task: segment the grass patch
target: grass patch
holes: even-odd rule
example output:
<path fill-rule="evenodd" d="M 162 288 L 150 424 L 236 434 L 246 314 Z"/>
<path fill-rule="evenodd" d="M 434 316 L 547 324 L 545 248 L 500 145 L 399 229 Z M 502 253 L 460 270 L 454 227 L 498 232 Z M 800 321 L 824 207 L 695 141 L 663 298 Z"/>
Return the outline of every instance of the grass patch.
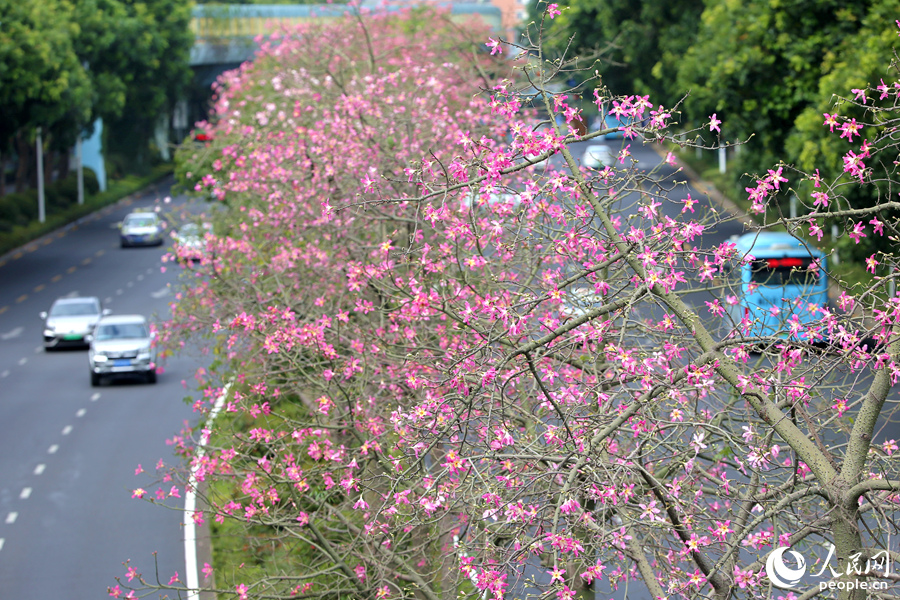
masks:
<path fill-rule="evenodd" d="M 71 206 L 59 212 L 47 215 L 45 222 L 41 223 L 35 220 L 25 225 L 15 226 L 9 231 L 0 233 L 0 255 L 20 247 L 82 217 L 86 216 L 127 196 L 136 193 L 151 184 L 172 173 L 173 165 L 165 164 L 156 166 L 148 176 L 129 176 L 110 182 L 107 190 L 85 198 L 84 204 Z"/>

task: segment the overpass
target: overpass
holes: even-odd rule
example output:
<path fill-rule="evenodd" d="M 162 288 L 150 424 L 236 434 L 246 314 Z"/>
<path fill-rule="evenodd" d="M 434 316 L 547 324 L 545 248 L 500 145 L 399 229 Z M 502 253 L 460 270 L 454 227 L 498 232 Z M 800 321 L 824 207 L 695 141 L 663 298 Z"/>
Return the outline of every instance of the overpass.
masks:
<path fill-rule="evenodd" d="M 338 4 L 314 5 L 271 5 L 255 4 L 215 5 L 206 4 L 194 6 L 191 27 L 196 40 L 190 55 L 190 64 L 197 69 L 221 67 L 229 68 L 252 58 L 258 46 L 254 38 L 271 32 L 280 25 L 290 25 L 313 21 L 329 21 L 339 18 L 353 9 L 346 5 Z M 488 2 L 437 2 L 439 6 L 450 7 L 452 20 L 464 21 L 474 16 L 480 18 L 497 34 L 501 31 L 501 10 Z M 401 7 L 391 6 L 387 10 L 396 11 Z M 364 4 L 363 9 L 377 7 Z"/>

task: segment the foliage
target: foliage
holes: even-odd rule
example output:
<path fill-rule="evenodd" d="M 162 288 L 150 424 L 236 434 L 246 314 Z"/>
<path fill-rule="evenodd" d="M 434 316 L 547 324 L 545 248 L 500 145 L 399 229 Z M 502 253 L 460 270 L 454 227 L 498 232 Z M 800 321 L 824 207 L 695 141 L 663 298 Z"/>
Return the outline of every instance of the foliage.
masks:
<path fill-rule="evenodd" d="M 91 107 L 90 85 L 73 42 L 79 30 L 73 18 L 74 10 L 72 4 L 65 0 L 36 0 L 32 2 L 21 2 L 17 0 L 0 0 L 0 109 L 4 117 L 0 121 L 0 141 L 4 142 L 23 129 L 31 130 L 37 126 L 49 127 L 58 122 L 72 119 L 81 124 L 85 123 Z"/>
<path fill-rule="evenodd" d="M 565 9 L 544 34 L 549 41 L 543 50 L 549 54 L 559 55 L 576 53 L 589 56 L 594 50 L 604 50 L 601 60 L 595 65 L 585 63 L 578 65 L 590 74 L 596 68 L 600 75 L 602 84 L 617 94 L 650 94 L 660 102 L 671 104 L 679 99 L 684 89 L 676 86 L 674 75 L 684 59 L 684 55 L 697 33 L 699 18 L 704 6 L 703 0 L 639 0 L 576 0 L 565 5 Z M 545 0 L 529 3 L 530 17 L 539 21 L 548 4 Z M 574 48 L 568 49 L 573 38 Z"/>
<path fill-rule="evenodd" d="M 900 378 L 900 296 L 879 301 L 885 279 L 841 297 L 836 308 L 783 299 L 766 311 L 785 318 L 766 328 L 740 306 L 751 283 L 734 286 L 727 272 L 754 260 L 714 236 L 730 219 L 698 204 L 674 180 L 671 155 L 651 170 L 628 159 L 638 141 L 670 138 L 671 112 L 640 96 L 596 97 L 635 123 L 614 165 L 587 170 L 571 154 L 578 108 L 547 88 L 566 64 L 523 62 L 506 76 L 483 54 L 464 61 L 470 42 L 437 20 L 409 35 L 405 21 L 375 14 L 285 31 L 264 46 L 259 59 L 222 78 L 207 146 L 184 149 L 182 180 L 223 205 L 201 265 L 191 269 L 159 339 L 168 353 L 199 339 L 216 357 L 197 410 L 220 406 L 226 418 L 208 423 L 191 462 L 193 477 L 213 484 L 205 507 L 187 518 L 242 525 L 254 541 L 250 578 L 234 565 L 215 565 L 219 598 L 571 598 L 635 585 L 639 598 L 776 598 L 765 564 L 773 549 L 790 546 L 835 568 L 840 598 L 863 599 L 858 583 L 885 582 L 899 489 L 896 440 L 883 439 L 882 426 L 896 416 L 891 388 Z M 851 159 L 841 179 L 831 182 L 774 165 L 748 191 L 760 219 L 815 237 L 829 220 L 843 220 L 854 237 L 898 236 L 892 197 L 863 210 L 843 205 L 843 189 L 872 182 L 860 160 Z M 781 188 L 808 184 L 833 200 L 798 219 L 785 218 L 772 204 Z M 898 124 L 896 91 L 886 101 L 864 105 L 869 119 Z M 887 134 L 870 142 L 871 158 L 897 156 L 893 139 Z M 185 591 L 175 577 L 165 586 L 129 571 L 131 586 Z M 537 102 L 552 119 L 540 124 L 521 107 Z M 166 473 L 156 499 L 181 495 Z M 525 54 L 539 56 L 543 23 Z M 871 261 L 893 264 L 895 257 L 878 254 Z M 510 49 L 488 38 L 492 52 Z M 434 37 L 457 41 L 435 46 Z"/>
<path fill-rule="evenodd" d="M 46 148 L 67 152 L 78 136 L 99 117 L 106 121 L 104 147 L 106 154 L 132 156 L 134 162 L 144 163 L 149 173 L 149 143 L 161 118 L 165 119 L 190 80 L 188 56 L 193 39 L 189 30 L 190 4 L 187 0 L 83 0 L 71 3 L 66 0 L 37 0 L 33 1 L 0 0 L 0 109 L 4 116 L 0 129 L 0 151 L 6 152 L 14 140 L 19 155 L 24 161 L 18 170 L 17 187 L 22 188 L 31 163 L 25 158 L 37 127 L 43 128 Z M 113 168 L 112 175 L 122 175 Z"/>

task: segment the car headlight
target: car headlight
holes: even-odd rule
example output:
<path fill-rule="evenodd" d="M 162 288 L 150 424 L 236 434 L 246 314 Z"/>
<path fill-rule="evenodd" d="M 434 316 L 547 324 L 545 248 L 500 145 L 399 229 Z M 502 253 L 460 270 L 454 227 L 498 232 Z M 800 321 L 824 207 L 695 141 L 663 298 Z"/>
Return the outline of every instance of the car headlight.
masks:
<path fill-rule="evenodd" d="M 51 336 L 55 335 L 55 329 L 51 326 L 47 326 L 44 331 L 44 335 L 47 336 Z"/>
<path fill-rule="evenodd" d="M 92 357 L 95 363 L 96 362 L 105 362 L 109 359 L 108 358 L 105 354 L 99 353 L 94 353 Z"/>

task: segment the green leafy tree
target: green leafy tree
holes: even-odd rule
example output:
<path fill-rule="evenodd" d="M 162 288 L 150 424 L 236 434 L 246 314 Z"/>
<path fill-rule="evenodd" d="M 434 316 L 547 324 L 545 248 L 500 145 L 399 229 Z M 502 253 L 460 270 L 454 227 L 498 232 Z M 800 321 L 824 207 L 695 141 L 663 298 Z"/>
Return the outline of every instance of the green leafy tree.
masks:
<path fill-rule="evenodd" d="M 844 160 L 849 151 L 862 155 L 860 148 L 864 141 L 873 142 L 891 135 L 882 120 L 867 118 L 865 110 L 874 104 L 883 102 L 896 91 L 891 81 L 884 83 L 884 57 L 889 56 L 900 44 L 896 27 L 892 27 L 892 22 L 900 12 L 900 1 L 888 0 L 873 5 L 855 35 L 846 38 L 841 45 L 827 53 L 823 68 L 826 73 L 819 82 L 814 103 L 806 107 L 796 119 L 795 126 L 786 140 L 786 162 L 808 172 L 816 168 L 824 181 L 835 182 L 846 172 Z M 870 170 L 863 177 L 876 185 L 861 185 L 859 177 L 844 186 L 845 208 L 862 208 L 876 205 L 890 190 L 882 182 L 896 166 L 890 162 L 864 160 Z M 887 240 L 873 236 L 855 241 L 843 235 L 838 243 L 842 255 L 860 262 L 874 251 L 887 249 Z M 830 120 L 829 115 L 857 119 L 860 125 L 859 136 L 852 136 L 853 142 L 830 133 L 829 129 L 840 130 L 842 124 L 823 128 L 823 121 Z M 864 90 L 868 81 L 880 81 L 883 89 L 861 95 L 852 93 L 841 96 L 834 95 L 831 90 Z M 800 199 L 811 211 L 814 207 L 812 193 L 818 191 L 809 186 L 798 190 Z"/>
<path fill-rule="evenodd" d="M 26 2 L 15 0 L 0 0 L 0 112 L 4 116 L 0 121 L 0 154 L 5 154 L 14 147 L 20 158 L 15 185 L 20 190 L 26 183 L 34 133 L 37 127 L 43 127 L 53 135 L 59 135 L 64 123 L 86 123 L 91 107 L 91 84 L 78 56 L 73 41 L 80 31 L 73 17 L 73 6 L 65 0 L 37 0 Z M 0 163 L 0 171 L 5 171 L 4 165 Z"/>
<path fill-rule="evenodd" d="M 703 6 L 702 0 L 639 0 L 575 0 L 566 4 L 562 14 L 552 21 L 545 21 L 545 26 L 549 26 L 550 42 L 546 50 L 560 54 L 568 47 L 569 41 L 574 35 L 574 51 L 585 56 L 592 50 L 612 48 L 596 66 L 605 85 L 615 94 L 650 94 L 657 104 L 677 100 L 679 91 L 672 85 L 677 64 L 693 39 Z M 544 1 L 531 4 L 531 16 L 539 20 L 539 15 L 548 7 Z"/>
<path fill-rule="evenodd" d="M 752 0 L 748 2 L 710 2 L 702 15 L 702 23 L 695 42 L 684 56 L 677 77 L 679 87 L 691 92 L 685 103 L 685 120 L 699 126 L 714 113 L 725 122 L 721 135 L 728 140 L 750 140 L 737 171 L 757 171 L 777 161 L 798 116 L 808 107 L 817 102 L 820 80 L 836 48 L 859 30 L 861 20 L 871 3 L 848 0 L 826 0 L 814 3 Z"/>
<path fill-rule="evenodd" d="M 162 118 L 170 115 L 176 101 L 185 91 L 190 81 L 189 53 L 194 40 L 189 28 L 191 13 L 190 3 L 186 0 L 122 0 L 127 19 L 116 25 L 116 42 L 106 64 L 110 65 L 108 71 L 125 83 L 124 94 L 124 108 L 120 114 L 111 116 L 105 146 L 109 154 L 113 156 L 112 174 L 124 170 L 138 170 L 150 167 L 150 150 L 155 129 Z"/>

